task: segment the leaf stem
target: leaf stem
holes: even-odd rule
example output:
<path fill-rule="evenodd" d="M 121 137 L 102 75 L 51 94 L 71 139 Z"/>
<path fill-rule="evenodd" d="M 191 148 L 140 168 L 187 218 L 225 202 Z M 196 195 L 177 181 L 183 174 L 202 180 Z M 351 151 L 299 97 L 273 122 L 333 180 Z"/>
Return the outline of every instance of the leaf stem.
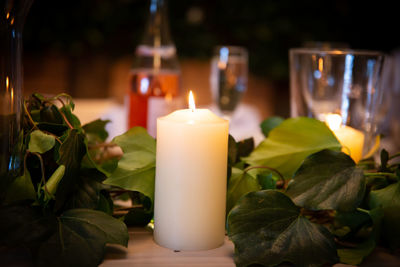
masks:
<path fill-rule="evenodd" d="M 249 166 L 251 167 L 247 167 L 244 171 L 244 173 L 246 173 L 251 170 L 254 169 L 267 169 L 274 172 L 278 175 L 280 179 L 279 184 L 277 181 L 277 188 L 283 188 L 285 184 L 285 180 L 283 176 L 279 171 L 274 168 L 266 166 Z"/>
<path fill-rule="evenodd" d="M 64 120 L 70 129 L 74 129 L 74 128 L 68 120 L 65 115 L 64 112 L 60 111 L 60 113 L 62 116 Z"/>
<path fill-rule="evenodd" d="M 74 128 L 68 120 L 65 115 L 64 112 L 63 113 L 60 109 L 60 113 L 68 127 L 71 129 L 75 129 Z M 57 97 L 53 100 L 58 100 L 62 105 L 65 109 L 65 104 L 63 100 L 59 97 Z M 51 103 L 49 104 L 55 105 L 50 101 L 52 100 L 46 100 L 43 102 Z"/>
<path fill-rule="evenodd" d="M 62 251 L 66 250 L 65 249 L 65 247 L 63 237 L 62 225 L 61 221 L 59 217 L 57 217 L 58 225 L 58 229 L 60 240 Z"/>
<path fill-rule="evenodd" d="M 33 126 L 33 128 L 38 128 L 36 124 L 30 114 L 26 106 L 26 100 L 24 100 L 23 107 L 24 105 L 24 110 L 29 120 Z"/>
<path fill-rule="evenodd" d="M 396 153 L 393 155 L 389 157 L 389 160 L 393 159 L 400 156 L 400 152 Z"/>
<path fill-rule="evenodd" d="M 40 154 L 36 152 L 28 152 L 38 157 L 40 162 L 41 170 L 41 182 L 43 183 L 45 191 L 48 192 L 45 179 L 45 172 L 43 160 Z"/>
<path fill-rule="evenodd" d="M 54 137 L 57 142 L 59 142 L 59 144 L 62 144 L 62 142 L 57 135 L 54 134 L 48 131 L 42 130 L 41 131 L 43 132 Z"/>
<path fill-rule="evenodd" d="M 382 172 L 368 172 L 364 173 L 364 176 L 386 176 L 391 178 L 395 178 L 393 179 L 398 180 L 399 177 L 395 174 L 394 173 Z"/>
<path fill-rule="evenodd" d="M 375 164 L 375 161 L 369 160 L 364 160 L 366 161 L 361 161 L 356 165 L 366 165 Z"/>

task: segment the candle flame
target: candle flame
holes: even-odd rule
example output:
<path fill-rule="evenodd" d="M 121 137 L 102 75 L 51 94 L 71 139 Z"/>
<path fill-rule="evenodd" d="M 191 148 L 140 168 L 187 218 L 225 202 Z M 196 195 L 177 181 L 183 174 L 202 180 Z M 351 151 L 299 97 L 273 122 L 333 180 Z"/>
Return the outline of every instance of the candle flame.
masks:
<path fill-rule="evenodd" d="M 325 121 L 328 126 L 331 130 L 336 130 L 340 128 L 342 121 L 342 117 L 338 114 L 331 113 L 326 115 L 325 116 Z"/>
<path fill-rule="evenodd" d="M 195 104 L 195 103 L 192 91 L 190 89 L 189 96 L 189 108 L 193 111 L 196 109 Z"/>

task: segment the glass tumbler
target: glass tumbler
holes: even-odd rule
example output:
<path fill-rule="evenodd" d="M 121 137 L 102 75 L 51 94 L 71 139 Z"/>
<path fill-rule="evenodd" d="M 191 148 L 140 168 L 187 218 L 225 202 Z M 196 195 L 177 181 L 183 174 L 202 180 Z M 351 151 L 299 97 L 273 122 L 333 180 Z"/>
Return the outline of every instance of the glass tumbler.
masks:
<path fill-rule="evenodd" d="M 381 52 L 375 51 L 340 49 L 318 49 L 294 48 L 289 50 L 290 70 L 291 117 L 303 116 L 312 117 L 326 122 L 337 136 L 342 145 L 357 161 L 370 150 L 375 141 L 376 130 L 378 119 L 377 113 L 382 100 L 383 90 L 380 86 L 380 81 L 384 56 Z M 350 150 L 357 141 L 359 145 L 356 152 Z M 340 137 L 343 129 L 345 137 Z"/>
<path fill-rule="evenodd" d="M 22 56 L 22 31 L 26 16 L 33 0 L 6 0 L 1 2 L 0 21 L 0 204 L 4 196 L 4 190 L 17 176 L 21 174 L 22 166 L 22 120 L 23 112 L 22 103 L 23 99 L 22 86 L 23 79 L 21 58 Z"/>
<path fill-rule="evenodd" d="M 248 53 L 246 48 L 238 46 L 218 46 L 214 48 L 213 56 L 211 62 L 211 71 L 210 80 L 213 99 L 216 104 L 221 115 L 223 115 L 228 118 L 232 116 L 247 88 L 248 72 Z"/>

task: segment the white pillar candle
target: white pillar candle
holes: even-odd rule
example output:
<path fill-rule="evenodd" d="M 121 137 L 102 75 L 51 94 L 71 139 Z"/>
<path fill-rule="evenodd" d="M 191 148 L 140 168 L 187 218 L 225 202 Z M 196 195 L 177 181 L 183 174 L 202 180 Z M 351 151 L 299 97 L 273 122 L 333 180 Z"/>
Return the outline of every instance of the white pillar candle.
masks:
<path fill-rule="evenodd" d="M 325 114 L 325 120 L 328 125 L 342 146 L 342 152 L 343 152 L 351 156 L 352 159 L 357 163 L 362 159 L 362 155 L 364 143 L 364 134 L 360 131 L 353 128 L 349 126 L 341 125 L 342 119 L 340 115 L 336 114 Z"/>
<path fill-rule="evenodd" d="M 178 110 L 166 116 L 157 119 L 157 140 L 155 194 L 154 219 L 154 239 L 160 245 L 175 250 L 203 250 L 215 248 L 223 244 L 225 232 L 226 187 L 228 139 L 229 124 L 227 120 L 220 118 L 207 109 L 194 109 L 194 102 L 192 109 Z"/>

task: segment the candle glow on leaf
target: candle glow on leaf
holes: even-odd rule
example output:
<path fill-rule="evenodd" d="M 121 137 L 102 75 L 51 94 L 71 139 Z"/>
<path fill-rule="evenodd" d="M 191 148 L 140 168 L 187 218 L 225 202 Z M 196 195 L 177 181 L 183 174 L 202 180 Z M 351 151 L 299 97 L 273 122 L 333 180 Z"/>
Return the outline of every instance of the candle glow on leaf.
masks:
<path fill-rule="evenodd" d="M 195 103 L 192 91 L 190 89 L 189 96 L 189 108 L 193 111 L 196 109 L 195 104 Z"/>
<path fill-rule="evenodd" d="M 335 114 L 331 113 L 325 116 L 325 120 L 328 126 L 331 130 L 338 130 L 340 127 L 342 122 L 342 118 L 339 114 Z"/>

